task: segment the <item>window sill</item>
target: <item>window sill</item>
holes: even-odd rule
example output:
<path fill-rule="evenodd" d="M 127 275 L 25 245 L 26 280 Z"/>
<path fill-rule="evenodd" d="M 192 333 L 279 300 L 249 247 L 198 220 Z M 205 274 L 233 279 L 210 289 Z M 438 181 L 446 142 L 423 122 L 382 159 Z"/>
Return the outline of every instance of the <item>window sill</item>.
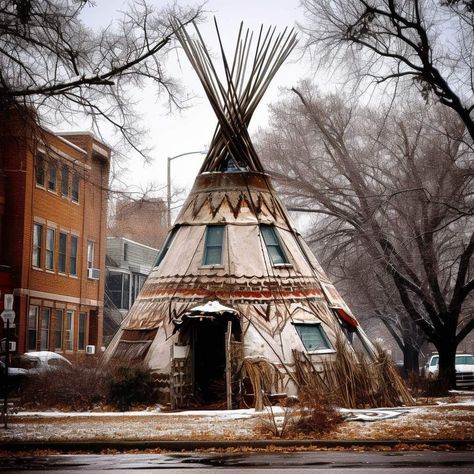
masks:
<path fill-rule="evenodd" d="M 76 274 L 69 274 L 69 277 L 74 279 L 78 279 L 78 275 Z"/>
<path fill-rule="evenodd" d="M 71 203 L 75 205 L 78 205 L 78 207 L 80 203 L 78 202 L 80 201 L 76 201 L 72 199 L 71 198 Z"/>
<path fill-rule="evenodd" d="M 45 186 L 40 184 L 36 183 L 36 188 L 44 190 L 46 189 Z"/>
<path fill-rule="evenodd" d="M 275 268 L 293 268 L 293 265 L 290 263 L 282 263 L 280 264 L 273 264 L 272 266 Z"/>
<path fill-rule="evenodd" d="M 49 274 L 55 274 L 57 273 L 53 270 L 49 269 L 45 269 L 45 272 Z"/>
<path fill-rule="evenodd" d="M 307 351 L 305 352 L 309 355 L 318 355 L 331 354 L 335 354 L 337 351 L 333 349 L 321 349 L 319 350 L 311 351 Z"/>
<path fill-rule="evenodd" d="M 32 266 L 32 269 L 36 271 L 45 271 L 40 267 Z"/>
<path fill-rule="evenodd" d="M 66 272 L 64 272 L 58 271 L 58 275 L 61 276 L 67 277 L 68 276 Z"/>
<path fill-rule="evenodd" d="M 48 193 L 50 193 L 56 195 L 58 195 L 58 192 L 55 190 L 47 188 L 49 189 L 47 189 Z"/>
<path fill-rule="evenodd" d="M 205 270 L 214 269 L 223 269 L 225 268 L 224 265 L 202 265 L 198 268 L 201 269 Z"/>

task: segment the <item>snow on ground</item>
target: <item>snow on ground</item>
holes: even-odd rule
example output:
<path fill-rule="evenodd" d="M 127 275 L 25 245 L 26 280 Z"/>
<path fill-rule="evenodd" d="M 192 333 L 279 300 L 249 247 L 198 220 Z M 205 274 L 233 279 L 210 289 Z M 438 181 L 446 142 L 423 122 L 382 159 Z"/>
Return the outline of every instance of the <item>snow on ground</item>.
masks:
<path fill-rule="evenodd" d="M 288 411 L 279 407 L 273 407 L 263 412 L 256 412 L 252 409 L 244 410 L 161 412 L 158 407 L 143 411 L 118 413 L 114 412 L 21 412 L 10 417 L 8 430 L 0 430 L 0 442 L 8 440 L 25 441 L 94 440 L 181 440 L 189 439 L 198 440 L 253 439 L 263 438 L 261 427 L 271 415 L 280 423 Z M 474 440 L 474 398 L 457 396 L 455 401 L 448 403 L 391 409 L 355 410 L 342 410 L 349 419 L 358 419 L 363 421 L 345 421 L 332 432 L 320 437 L 327 439 L 400 439 L 417 439 L 421 441 L 429 439 L 465 439 Z"/>

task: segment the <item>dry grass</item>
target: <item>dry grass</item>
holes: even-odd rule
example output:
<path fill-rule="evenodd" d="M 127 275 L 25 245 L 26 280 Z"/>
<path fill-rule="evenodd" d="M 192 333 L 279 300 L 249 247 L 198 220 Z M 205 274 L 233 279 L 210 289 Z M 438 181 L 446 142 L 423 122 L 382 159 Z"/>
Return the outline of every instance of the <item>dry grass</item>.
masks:
<path fill-rule="evenodd" d="M 36 441 L 91 440 L 236 440 L 261 439 L 262 435 L 260 427 L 266 415 L 262 413 L 249 418 L 225 418 L 220 416 L 182 415 L 177 416 L 158 414 L 143 416 L 126 416 L 122 415 L 93 417 L 83 416 L 77 417 L 43 417 L 39 418 L 15 416 L 10 419 L 9 430 L 0 430 L 0 445 L 7 440 Z M 341 422 L 326 433 L 316 434 L 291 434 L 292 439 L 376 440 L 395 439 L 401 441 L 409 439 L 418 439 L 421 445 L 425 440 L 438 439 L 451 440 L 455 439 L 474 440 L 474 406 L 457 405 L 451 406 L 415 407 L 406 414 L 394 419 L 371 422 Z M 275 437 L 270 431 L 263 436 L 268 439 Z"/>
<path fill-rule="evenodd" d="M 336 343 L 337 355 L 335 361 L 323 361 L 321 365 L 323 369 L 317 370 L 304 352 L 293 351 L 295 362 L 296 376 L 300 390 L 304 389 L 312 393 L 316 393 L 336 402 L 340 406 L 348 408 L 383 407 L 391 407 L 405 405 L 413 405 L 414 401 L 407 388 L 390 358 L 386 353 L 380 350 L 376 359 L 371 361 L 360 355 L 356 357 L 352 352 L 348 351 L 343 341 L 339 338 Z"/>

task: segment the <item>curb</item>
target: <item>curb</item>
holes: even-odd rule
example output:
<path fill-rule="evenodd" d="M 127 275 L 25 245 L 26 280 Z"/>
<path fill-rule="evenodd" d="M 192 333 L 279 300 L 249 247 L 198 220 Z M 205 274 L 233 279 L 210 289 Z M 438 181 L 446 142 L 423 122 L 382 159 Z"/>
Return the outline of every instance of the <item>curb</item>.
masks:
<path fill-rule="evenodd" d="M 249 448 L 285 447 L 343 448 L 348 449 L 355 447 L 373 448 L 378 446 L 395 448 L 400 445 L 407 446 L 426 446 L 430 447 L 449 446 L 453 448 L 460 449 L 474 446 L 474 440 L 421 440 L 417 439 L 399 440 L 287 440 L 276 439 L 272 440 L 231 440 L 215 441 L 191 440 L 175 441 L 171 440 L 153 441 L 143 441 L 127 440 L 117 441 L 113 440 L 107 441 L 66 441 L 40 442 L 36 441 L 10 442 L 2 442 L 1 450 L 15 452 L 41 450 L 49 449 L 66 453 L 79 451 L 93 453 L 99 453 L 105 450 L 114 450 L 118 451 L 160 449 L 170 451 L 192 451 L 200 449 L 219 449 L 244 447 Z"/>

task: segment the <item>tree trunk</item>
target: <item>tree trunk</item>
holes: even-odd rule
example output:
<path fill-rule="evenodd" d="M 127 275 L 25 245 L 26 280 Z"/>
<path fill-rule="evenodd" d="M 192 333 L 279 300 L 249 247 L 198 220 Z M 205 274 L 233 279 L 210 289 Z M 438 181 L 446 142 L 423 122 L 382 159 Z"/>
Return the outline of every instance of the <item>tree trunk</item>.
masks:
<path fill-rule="evenodd" d="M 404 373 L 404 378 L 408 377 L 412 373 L 419 375 L 419 349 L 415 348 L 414 346 L 410 344 L 405 342 L 403 349 Z"/>
<path fill-rule="evenodd" d="M 454 337 L 450 337 L 447 335 L 441 344 L 437 345 L 439 356 L 439 368 L 438 379 L 440 383 L 440 388 L 447 390 L 455 388 L 456 383 L 455 360 L 457 345 Z"/>

